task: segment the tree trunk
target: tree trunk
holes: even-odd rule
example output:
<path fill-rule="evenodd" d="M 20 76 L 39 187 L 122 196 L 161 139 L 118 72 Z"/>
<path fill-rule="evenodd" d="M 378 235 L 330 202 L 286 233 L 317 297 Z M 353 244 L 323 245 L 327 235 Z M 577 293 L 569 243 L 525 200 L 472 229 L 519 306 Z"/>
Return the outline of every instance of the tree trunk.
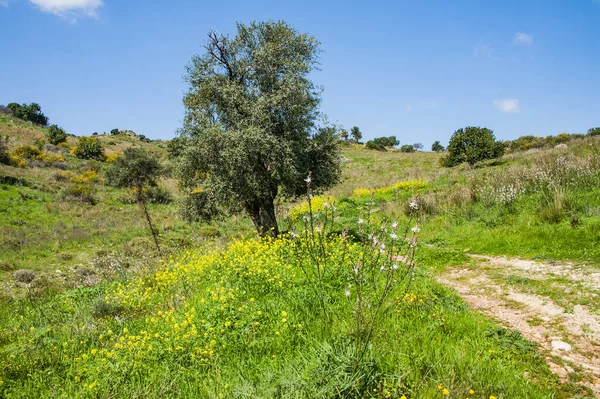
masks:
<path fill-rule="evenodd" d="M 150 229 L 159 256 L 163 256 L 158 242 L 157 233 L 153 226 L 149 213 L 147 209 L 146 203 L 144 199 L 138 197 L 138 202 L 140 205 L 143 211 L 146 218 L 146 220 Z"/>
<path fill-rule="evenodd" d="M 263 200 L 257 200 L 252 203 L 247 205 L 246 209 L 252 220 L 259 235 L 263 236 L 263 237 L 268 235 L 275 239 L 278 236 L 279 232 L 275 212 L 274 201 L 271 199 L 267 199 Z"/>

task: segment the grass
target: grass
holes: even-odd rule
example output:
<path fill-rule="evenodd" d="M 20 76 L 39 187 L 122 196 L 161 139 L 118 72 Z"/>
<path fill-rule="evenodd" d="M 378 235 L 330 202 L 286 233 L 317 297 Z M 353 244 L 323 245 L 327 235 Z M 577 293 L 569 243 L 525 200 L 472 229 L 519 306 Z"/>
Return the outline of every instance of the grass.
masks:
<path fill-rule="evenodd" d="M 467 307 L 454 293 L 433 281 L 426 270 L 419 271 L 409 295 L 392 301 L 365 358 L 357 363 L 354 354 L 355 340 L 352 335 L 353 302 L 345 297 L 342 284 L 351 272 L 351 266 L 334 256 L 331 266 L 335 271 L 326 282 L 329 286 L 327 302 L 332 315 L 327 321 L 320 317 L 318 301 L 304 277 L 294 265 L 299 261 L 291 241 L 262 242 L 250 239 L 233 243 L 224 251 L 201 251 L 170 259 L 158 272 L 128 281 L 74 291 L 55 296 L 49 303 L 32 302 L 32 306 L 19 306 L 11 312 L 3 311 L 1 342 L 5 344 L 2 362 L 6 366 L 1 373 L 3 397 L 245 397 L 464 397 L 472 389 L 476 398 L 549 397 L 573 397 L 580 389 L 571 385 L 562 385 L 549 371 L 533 346 L 518 334 L 498 327 Z M 335 240 L 325 243 L 334 250 L 339 245 Z"/>
<path fill-rule="evenodd" d="M 175 199 L 174 203 L 149 207 L 168 255 L 161 264 L 154 254 L 139 208 L 125 200 L 127 193 L 102 184 L 103 163 L 93 187 L 94 204 L 63 197 L 70 180 L 56 179 L 57 174 L 90 168 L 90 163 L 65 155 L 65 163 L 24 168 L 0 165 L 0 225 L 2 252 L 0 282 L 6 294 L 0 300 L 0 397 L 362 397 L 581 398 L 589 397 L 584 388 L 559 382 L 550 372 L 534 346 L 516 332 L 503 329 L 465 305 L 455 293 L 436 282 L 434 276 L 452 266 L 478 267 L 465 253 L 511 255 L 531 258 L 566 259 L 600 265 L 600 198 L 597 172 L 574 182 L 557 180 L 562 191 L 553 191 L 532 173 L 544 167 L 556 180 L 569 178 L 556 163 L 561 154 L 551 150 L 509 155 L 499 162 L 488 162 L 475 169 L 461 167 L 446 169 L 438 166 L 440 153 L 384 153 L 346 146 L 342 184 L 314 200 L 324 209 L 326 202 L 337 207 L 334 231 L 347 229 L 350 238 L 359 236 L 356 221 L 370 211 L 373 225 L 390 218 L 406 225 L 411 201 L 420 207 L 420 242 L 416 256 L 417 272 L 407 296 L 395 290 L 364 356 L 357 358 L 356 307 L 344 294 L 354 266 L 336 255 L 326 259 L 334 271 L 326 278 L 328 319 L 320 316 L 323 303 L 315 294 L 314 285 L 298 267 L 302 261 L 289 238 L 272 242 L 234 238 L 252 229 L 249 219 L 239 215 L 207 225 L 186 223 L 178 217 L 176 183 L 172 178 L 161 182 Z M 496 276 L 496 282 L 559 299 L 560 280 L 537 281 L 512 274 Z M 9 134 L 11 149 L 43 137 L 43 130 L 0 116 L 0 134 Z M 132 136 L 100 136 L 109 154 L 115 154 L 132 145 L 155 151 L 166 163 L 165 143 L 143 142 Z M 595 163 L 597 139 L 586 139 L 570 144 L 572 173 Z M 299 222 L 309 209 L 302 204 L 280 204 L 280 213 Z M 15 269 L 32 269 L 37 275 L 31 284 L 13 282 Z M 564 297 L 566 302 L 595 307 L 576 296 L 580 286 Z M 336 233 L 323 244 L 335 254 L 341 244 Z M 282 231 L 294 228 L 282 221 Z"/>

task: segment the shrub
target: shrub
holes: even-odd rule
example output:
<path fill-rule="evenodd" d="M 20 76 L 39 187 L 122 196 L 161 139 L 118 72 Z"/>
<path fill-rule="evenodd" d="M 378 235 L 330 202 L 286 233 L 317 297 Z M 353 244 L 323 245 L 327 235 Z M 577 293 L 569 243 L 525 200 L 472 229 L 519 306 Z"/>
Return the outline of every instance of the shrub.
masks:
<path fill-rule="evenodd" d="M 0 261 L 0 270 L 5 271 L 12 271 L 14 268 L 10 263 L 2 261 Z"/>
<path fill-rule="evenodd" d="M 383 137 L 375 138 L 373 141 L 375 144 L 386 147 L 393 147 L 398 146 L 400 142 L 397 140 L 396 136 L 390 136 L 388 137 Z"/>
<path fill-rule="evenodd" d="M 91 137 L 80 137 L 77 145 L 72 151 L 73 155 L 81 159 L 89 159 L 104 160 L 104 151 L 103 147 L 101 143 L 97 138 Z"/>
<path fill-rule="evenodd" d="M 66 132 L 60 127 L 55 124 L 51 125 L 50 125 L 47 131 L 46 136 L 49 142 L 52 144 L 56 145 L 63 142 L 66 142 L 67 136 Z"/>
<path fill-rule="evenodd" d="M 406 144 L 408 145 L 403 145 L 400 147 L 400 151 L 404 153 L 411 153 L 416 151 L 414 147 L 411 145 L 410 145 Z"/>
<path fill-rule="evenodd" d="M 456 130 L 451 138 L 447 149 L 449 154 L 442 159 L 442 165 L 449 167 L 456 166 L 466 161 L 470 166 L 474 166 L 477 162 L 502 156 L 504 153 L 504 145 L 501 141 L 496 141 L 492 130 L 486 128 L 474 127 L 470 126 L 463 129 L 463 128 Z"/>
<path fill-rule="evenodd" d="M 146 191 L 146 198 L 149 203 L 158 204 L 168 204 L 172 202 L 172 197 L 169 191 L 165 188 L 158 186 L 153 187 L 148 187 Z"/>
<path fill-rule="evenodd" d="M 600 135 L 600 127 L 596 127 L 594 128 L 590 128 L 587 132 L 588 135 L 593 136 Z"/>
<path fill-rule="evenodd" d="M 8 137 L 2 136 L 0 136 L 0 164 L 5 164 L 7 165 L 11 163 L 11 159 L 8 152 Z"/>
<path fill-rule="evenodd" d="M 110 132 L 111 135 L 116 135 L 120 134 L 120 133 L 119 129 L 115 129 L 117 128 L 113 129 Z"/>
<path fill-rule="evenodd" d="M 48 118 L 41 112 L 41 108 L 38 103 L 25 104 L 9 103 L 7 107 L 15 117 L 27 121 L 43 126 L 46 126 L 48 122 Z"/>
<path fill-rule="evenodd" d="M 375 141 L 367 141 L 364 148 L 372 150 L 383 151 L 383 152 L 387 151 L 384 145 L 376 143 Z"/>
<path fill-rule="evenodd" d="M 36 277 L 34 271 L 25 269 L 21 269 L 14 272 L 13 277 L 16 281 L 27 284 L 31 283 L 34 279 Z"/>
<path fill-rule="evenodd" d="M 214 226 L 204 226 L 199 229 L 198 234 L 203 237 L 208 238 L 213 238 L 221 236 L 221 231 L 220 233 L 219 229 Z"/>

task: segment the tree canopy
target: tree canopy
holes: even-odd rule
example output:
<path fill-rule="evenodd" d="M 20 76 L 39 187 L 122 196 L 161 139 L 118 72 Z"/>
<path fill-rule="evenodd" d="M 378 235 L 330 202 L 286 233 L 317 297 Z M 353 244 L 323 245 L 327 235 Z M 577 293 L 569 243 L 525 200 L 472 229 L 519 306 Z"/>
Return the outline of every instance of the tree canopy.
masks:
<path fill-rule="evenodd" d="M 435 152 L 441 152 L 445 150 L 444 145 L 443 147 L 439 141 L 435 141 L 432 145 L 431 150 Z"/>
<path fill-rule="evenodd" d="M 20 119 L 28 121 L 45 127 L 48 123 L 48 118 L 41 112 L 41 108 L 39 104 L 35 103 L 25 104 L 27 103 L 21 104 L 16 103 L 9 103 L 6 107 L 11 111 L 14 116 Z"/>
<path fill-rule="evenodd" d="M 469 126 L 469 127 L 458 129 L 454 133 L 447 148 L 448 154 L 442 161 L 445 166 L 451 167 L 466 162 L 473 167 L 477 162 L 502 156 L 504 153 L 504 146 L 502 142 L 496 140 L 492 130 L 484 128 Z"/>
<path fill-rule="evenodd" d="M 362 139 L 362 133 L 358 127 L 357 126 L 353 126 L 350 133 L 353 138 L 357 143 L 361 141 L 359 140 Z"/>
<path fill-rule="evenodd" d="M 248 25 L 238 24 L 235 38 L 210 31 L 203 54 L 194 56 L 187 70 L 188 93 L 183 97 L 187 115 L 180 135 L 186 144 L 179 159 L 179 175 L 189 192 L 203 192 L 203 206 L 231 213 L 245 211 L 251 217 L 259 234 L 277 236 L 278 230 L 274 202 L 278 195 L 293 197 L 306 193 L 305 177 L 312 171 L 312 188 L 321 189 L 329 187 L 338 181 L 340 174 L 339 138 L 335 128 L 318 128 L 320 91 L 308 77 L 317 64 L 319 43 L 314 37 L 297 31 L 285 22 L 254 22 Z"/>

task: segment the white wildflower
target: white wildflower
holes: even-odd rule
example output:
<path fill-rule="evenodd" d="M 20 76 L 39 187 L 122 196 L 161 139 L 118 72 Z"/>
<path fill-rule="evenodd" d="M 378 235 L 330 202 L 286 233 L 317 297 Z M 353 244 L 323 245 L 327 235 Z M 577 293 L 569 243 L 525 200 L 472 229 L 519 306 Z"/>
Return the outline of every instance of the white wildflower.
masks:
<path fill-rule="evenodd" d="M 358 224 L 361 225 L 364 223 L 364 219 L 363 218 L 359 218 L 358 220 Z"/>
<path fill-rule="evenodd" d="M 351 293 L 349 288 L 348 286 L 345 290 L 345 295 L 346 297 L 350 297 Z"/>
<path fill-rule="evenodd" d="M 396 240 L 398 237 L 396 233 L 392 233 L 391 235 L 390 233 L 390 237 L 392 240 Z"/>
<path fill-rule="evenodd" d="M 395 262 L 392 266 L 393 271 L 394 270 L 397 270 L 398 268 L 398 266 Z"/>
<path fill-rule="evenodd" d="M 409 206 L 411 210 L 418 210 L 419 208 L 419 207 L 416 201 L 414 201 L 414 200 L 410 202 Z"/>
<path fill-rule="evenodd" d="M 397 220 L 396 222 L 395 220 L 392 224 L 392 229 L 393 229 L 395 230 L 398 226 Z"/>
<path fill-rule="evenodd" d="M 415 225 L 411 230 L 414 234 L 415 232 L 415 234 L 420 232 L 420 229 L 418 225 Z"/>
<path fill-rule="evenodd" d="M 310 174 L 309 177 L 308 175 L 306 179 L 303 180 L 308 184 L 310 184 L 312 180 Z"/>

